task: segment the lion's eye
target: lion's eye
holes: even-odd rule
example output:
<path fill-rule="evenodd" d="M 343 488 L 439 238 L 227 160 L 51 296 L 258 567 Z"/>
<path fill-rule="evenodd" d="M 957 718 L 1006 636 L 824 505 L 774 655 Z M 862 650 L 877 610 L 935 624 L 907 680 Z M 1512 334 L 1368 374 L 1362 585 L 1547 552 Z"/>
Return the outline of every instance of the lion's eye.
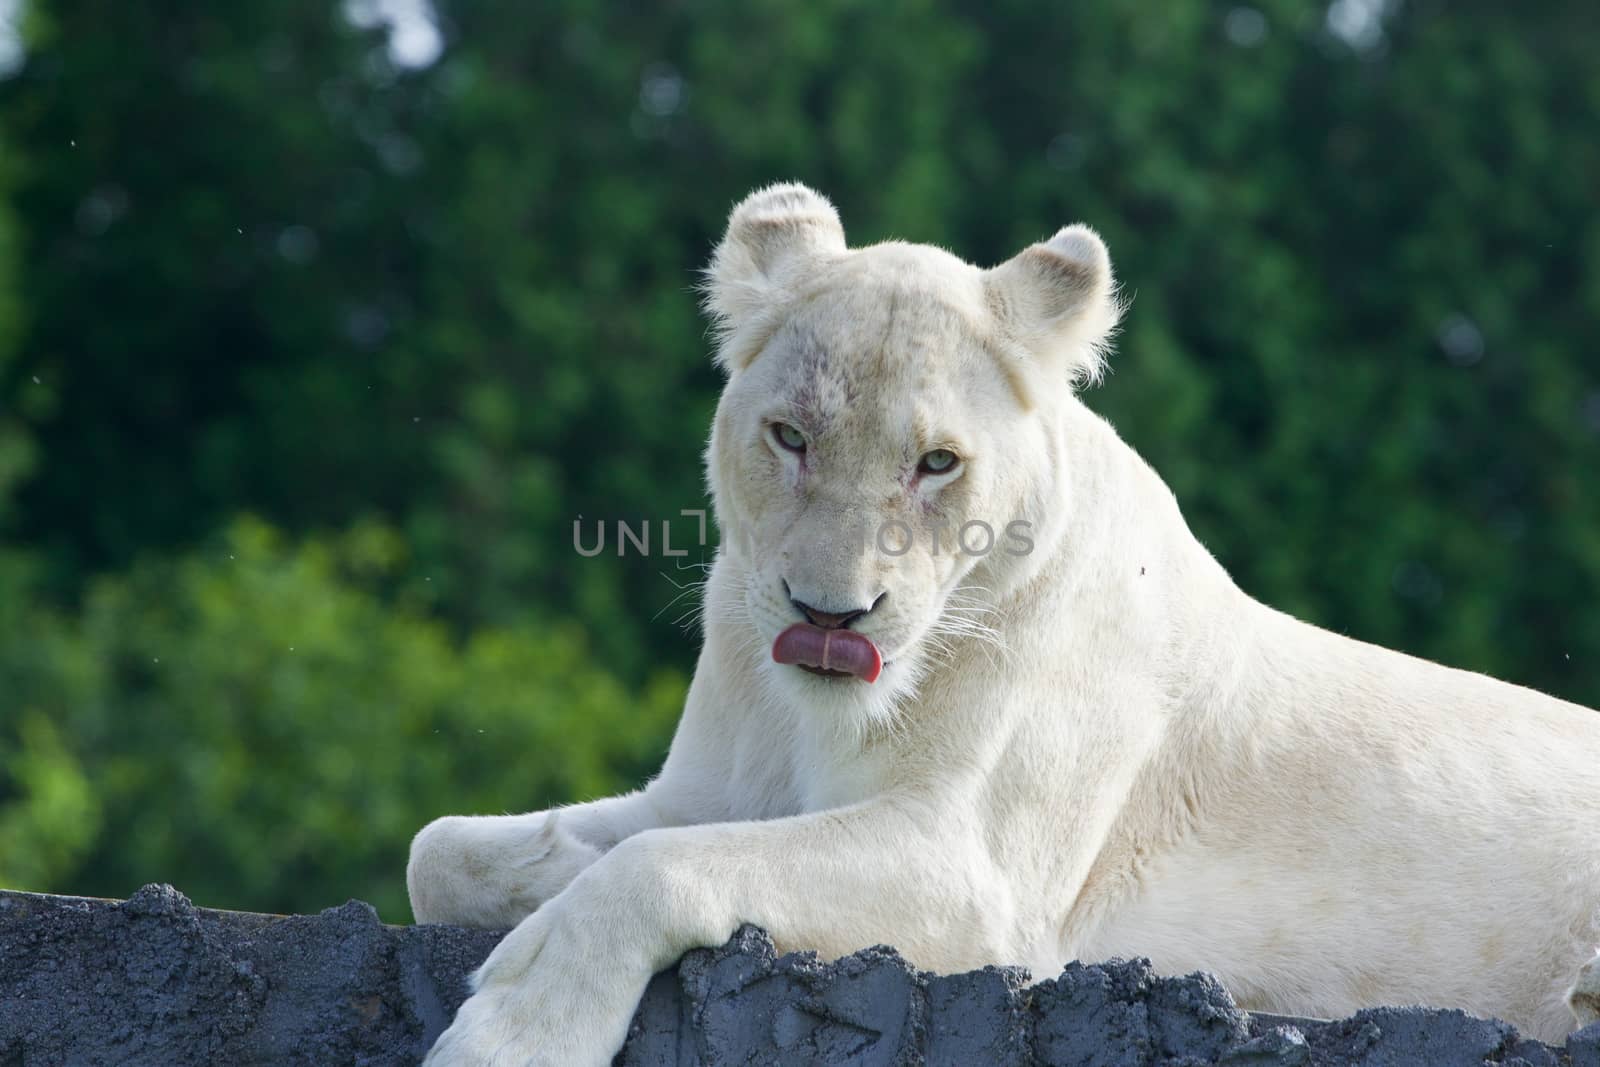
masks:
<path fill-rule="evenodd" d="M 772 425 L 772 435 L 783 448 L 793 452 L 802 453 L 806 450 L 806 438 L 800 431 L 789 424 L 779 422 Z"/>
<path fill-rule="evenodd" d="M 928 452 L 922 456 L 917 469 L 924 473 L 939 474 L 948 472 L 954 469 L 960 461 L 958 456 L 953 452 L 947 449 L 939 449 Z"/>

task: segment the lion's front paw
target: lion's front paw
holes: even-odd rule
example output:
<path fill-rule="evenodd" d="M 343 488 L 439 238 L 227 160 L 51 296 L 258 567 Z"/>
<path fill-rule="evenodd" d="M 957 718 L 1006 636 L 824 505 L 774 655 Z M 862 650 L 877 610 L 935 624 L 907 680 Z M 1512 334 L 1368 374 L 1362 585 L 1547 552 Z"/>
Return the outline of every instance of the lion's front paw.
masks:
<path fill-rule="evenodd" d="M 547 909 L 525 919 L 490 956 L 476 976 L 477 990 L 463 1005 L 424 1063 L 431 1067 L 605 1067 L 621 1048 L 634 1012 L 650 976 L 649 971 L 628 964 L 573 934 L 561 916 Z"/>
<path fill-rule="evenodd" d="M 506 1067 L 560 1062 L 552 1056 L 539 1058 L 539 1036 L 529 1028 L 521 1026 L 514 1004 L 499 1004 L 496 997 L 480 993 L 468 999 L 461 1007 L 451 1025 L 440 1037 L 424 1060 L 424 1067 Z"/>
<path fill-rule="evenodd" d="M 600 1067 L 611 1063 L 625 1036 L 627 1021 L 623 1023 L 623 1034 L 614 1039 L 598 1036 L 580 1014 L 562 1016 L 560 1007 L 547 1003 L 541 1011 L 532 1009 L 542 996 L 538 981 L 520 989 L 487 989 L 469 998 L 423 1062 L 425 1067 Z"/>
<path fill-rule="evenodd" d="M 407 884 L 414 917 L 421 923 L 441 923 L 495 929 L 509 929 L 559 893 L 604 853 L 563 829 L 559 810 L 530 815 L 487 817 L 445 817 L 428 824 L 413 840 L 407 871 Z"/>

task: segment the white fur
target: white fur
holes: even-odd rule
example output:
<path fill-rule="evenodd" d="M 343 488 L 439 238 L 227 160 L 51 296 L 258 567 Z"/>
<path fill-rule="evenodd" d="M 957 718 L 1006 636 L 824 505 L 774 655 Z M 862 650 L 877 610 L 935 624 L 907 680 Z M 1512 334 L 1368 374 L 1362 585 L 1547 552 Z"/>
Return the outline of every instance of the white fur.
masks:
<path fill-rule="evenodd" d="M 803 186 L 757 191 L 735 210 L 707 284 L 729 378 L 706 457 L 724 544 L 705 591 L 705 643 L 678 732 L 662 773 L 641 792 L 543 814 L 434 822 L 416 839 L 407 876 L 418 921 L 517 926 L 479 971 L 476 990 L 431 1055 L 431 1064 L 604 1064 L 617 1049 L 649 976 L 692 947 L 721 944 L 743 921 L 767 927 L 780 946 L 837 955 L 887 941 L 921 967 L 954 972 L 992 963 L 1024 964 L 1046 978 L 1071 959 L 1147 955 L 1164 972 L 1215 971 L 1248 1008 L 1328 1017 L 1378 1003 L 1425 1003 L 1505 1017 L 1539 1038 L 1556 1039 L 1600 1006 L 1594 955 L 1600 936 L 1600 715 L 1567 702 L 1324 632 L 1250 600 L 1193 537 L 1165 485 L 1069 388 L 1093 377 L 1118 309 L 1103 243 L 1077 226 L 987 272 L 936 249 L 895 243 L 848 251 L 832 205 Z M 800 616 L 788 598 L 842 613 L 889 594 L 857 624 L 889 661 L 876 684 L 817 677 L 770 660 L 772 639 Z M 1032 553 L 934 554 L 926 537 L 970 519 L 1029 522 Z M 892 519 L 918 535 L 914 550 L 895 557 L 870 547 L 873 530 Z M 964 458 L 954 475 L 914 478 L 918 456 L 946 446 Z M 804 460 L 773 445 L 766 424 L 777 418 L 808 435 Z"/>

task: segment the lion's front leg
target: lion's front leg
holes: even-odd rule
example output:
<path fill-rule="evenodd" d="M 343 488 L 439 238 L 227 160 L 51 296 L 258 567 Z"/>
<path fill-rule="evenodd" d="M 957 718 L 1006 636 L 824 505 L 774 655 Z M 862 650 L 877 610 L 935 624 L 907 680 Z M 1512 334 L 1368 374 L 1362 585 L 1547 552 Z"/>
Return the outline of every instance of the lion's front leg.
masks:
<path fill-rule="evenodd" d="M 690 948 L 720 945 L 745 921 L 766 927 L 782 946 L 815 948 L 831 956 L 883 941 L 894 943 L 923 965 L 955 968 L 1013 958 L 1008 929 L 987 925 L 984 916 L 1006 896 L 1000 887 L 984 883 L 982 854 L 957 840 L 937 840 L 886 802 L 779 820 L 652 831 L 630 839 L 578 876 L 567 890 L 522 922 L 488 958 L 475 979 L 475 989 L 427 1061 L 435 1067 L 498 1064 L 602 1065 L 611 1061 L 624 1039 L 631 1017 L 650 977 Z"/>

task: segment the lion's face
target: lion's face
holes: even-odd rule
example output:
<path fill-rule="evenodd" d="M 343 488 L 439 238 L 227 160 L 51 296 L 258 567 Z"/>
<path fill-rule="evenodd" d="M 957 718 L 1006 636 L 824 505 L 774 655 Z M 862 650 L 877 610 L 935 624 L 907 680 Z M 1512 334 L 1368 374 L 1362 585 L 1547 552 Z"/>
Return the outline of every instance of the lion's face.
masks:
<path fill-rule="evenodd" d="M 1064 366 L 1035 350 L 1054 297 L 1085 306 L 1053 332 L 1085 361 L 1115 318 L 1103 248 L 1086 230 L 1063 231 L 1068 258 L 1052 245 L 1039 245 L 994 271 L 982 271 L 936 248 L 893 243 L 847 252 L 832 209 L 814 193 L 791 186 L 756 194 L 736 210 L 712 270 L 709 300 L 724 332 L 720 358 L 731 374 L 716 416 L 708 462 L 725 554 L 742 585 L 741 620 L 779 692 L 813 702 L 842 702 L 887 712 L 955 642 L 986 637 L 994 622 L 994 592 L 1029 567 L 1061 498 L 1062 463 L 1054 413 L 1073 400 L 1069 378 L 1094 373 L 1094 363 Z M 1092 338 L 1072 337 L 1088 307 L 1099 307 L 1103 321 Z"/>

